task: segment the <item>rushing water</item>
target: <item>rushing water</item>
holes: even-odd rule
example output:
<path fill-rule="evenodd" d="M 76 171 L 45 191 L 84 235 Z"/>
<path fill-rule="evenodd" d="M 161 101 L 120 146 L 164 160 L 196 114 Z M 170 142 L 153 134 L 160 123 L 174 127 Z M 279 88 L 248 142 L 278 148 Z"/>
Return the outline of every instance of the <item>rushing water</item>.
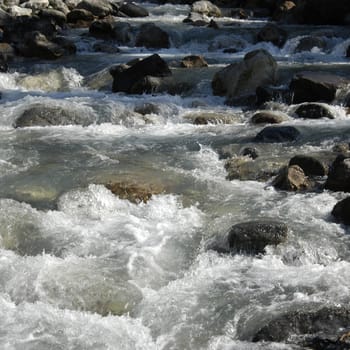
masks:
<path fill-rule="evenodd" d="M 245 53 L 257 48 L 266 48 L 278 60 L 282 85 L 293 72 L 304 68 L 321 69 L 347 75 L 350 67 L 344 56 L 349 42 L 349 28 L 288 26 L 289 40 L 281 49 L 266 43 L 254 43 L 254 36 L 265 20 L 248 21 L 219 18 L 220 31 L 181 24 L 190 9 L 184 5 L 146 5 L 152 16 L 144 19 L 123 19 L 135 26 L 152 20 L 170 33 L 172 46 L 157 52 L 170 62 L 190 54 L 203 54 L 210 64 L 209 68 L 192 72 L 196 85 L 192 93 L 182 97 L 164 94 L 133 96 L 110 93 L 111 79 L 105 71 L 113 64 L 148 55 L 152 52 L 143 48 L 122 47 L 119 54 L 94 53 L 92 47 L 97 40 L 83 35 L 85 30 L 72 30 L 65 33 L 76 41 L 79 50 L 76 56 L 53 62 L 14 62 L 10 73 L 1 73 L 0 140 L 0 348 L 10 350 L 87 349 L 298 349 L 293 345 L 251 343 L 252 337 L 273 315 L 309 304 L 347 304 L 350 300 L 350 242 L 345 227 L 332 222 L 330 213 L 335 203 L 346 195 L 327 191 L 303 194 L 278 192 L 266 182 L 226 180 L 225 160 L 219 158 L 219 149 L 229 144 L 237 154 L 261 128 L 248 123 L 252 112 L 224 105 L 224 98 L 212 96 L 210 85 L 211 78 L 217 69 L 242 58 Z M 332 120 L 297 120 L 293 118 L 294 107 L 279 103 L 274 107 L 289 114 L 286 125 L 298 125 L 302 133 L 302 141 L 289 145 L 258 146 L 268 161 L 287 162 L 293 154 L 330 151 L 334 143 L 347 141 L 350 128 L 344 109 L 340 105 L 332 107 L 336 118 Z M 257 218 L 273 218 L 285 222 L 290 230 L 287 242 L 276 247 L 268 247 L 264 256 L 222 255 L 206 249 L 207 242 L 216 235 L 225 233 L 233 224 Z M 13 123 L 26 107 L 39 103 L 46 106 L 60 105 L 90 120 L 90 125 L 14 128 Z M 156 195 L 147 203 L 136 204 L 117 198 L 101 184 L 124 180 L 162 186 L 164 193 Z M 232 116 L 233 124 L 193 125 L 189 116 L 199 112 L 214 112 Z M 311 33 L 324 37 L 326 48 L 299 53 L 294 52 L 300 38 Z M 144 116 L 134 111 L 136 106 L 151 102 L 157 105 L 158 112 Z M 235 54 L 224 54 L 222 50 L 234 46 L 242 49 Z"/>

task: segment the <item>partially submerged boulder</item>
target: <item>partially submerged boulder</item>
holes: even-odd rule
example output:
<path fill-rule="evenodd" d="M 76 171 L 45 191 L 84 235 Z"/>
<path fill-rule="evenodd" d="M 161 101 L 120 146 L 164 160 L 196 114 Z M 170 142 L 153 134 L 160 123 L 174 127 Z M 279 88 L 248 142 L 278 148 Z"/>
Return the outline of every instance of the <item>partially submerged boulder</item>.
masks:
<path fill-rule="evenodd" d="M 294 112 L 298 117 L 308 119 L 318 119 L 323 118 L 334 119 L 334 115 L 333 114 L 326 104 L 314 103 L 306 103 L 299 105 Z"/>
<path fill-rule="evenodd" d="M 337 191 L 350 192 L 350 157 L 341 154 L 337 156 L 337 157 L 330 167 L 328 177 L 325 184 L 325 188 L 333 191 Z"/>
<path fill-rule="evenodd" d="M 348 197 L 338 202 L 337 203 L 333 208 L 331 213 L 335 218 L 337 221 L 346 225 L 350 225 L 350 197 Z"/>
<path fill-rule="evenodd" d="M 263 110 L 258 112 L 257 112 L 252 116 L 251 121 L 254 124 L 278 124 L 286 120 L 288 118 L 287 117 L 284 113 L 280 112 L 273 111 L 267 110 Z"/>
<path fill-rule="evenodd" d="M 334 74 L 319 72 L 307 71 L 309 72 L 304 72 L 298 73 L 294 76 L 290 84 L 290 89 L 293 95 L 293 103 L 314 102 L 322 101 L 325 102 L 332 102 L 335 97 L 337 89 L 338 89 L 349 83 L 349 80 Z"/>
<path fill-rule="evenodd" d="M 324 176 L 327 174 L 328 168 L 323 162 L 311 156 L 303 155 L 297 155 L 292 158 L 291 158 L 289 162 L 289 166 L 296 165 L 298 165 L 304 171 L 305 175 L 310 176 Z"/>
<path fill-rule="evenodd" d="M 208 67 L 208 64 L 203 57 L 204 56 L 193 55 L 189 55 L 191 56 L 187 56 L 182 59 L 180 65 L 184 68 L 197 68 Z"/>
<path fill-rule="evenodd" d="M 316 36 L 307 36 L 302 38 L 301 38 L 295 50 L 295 52 L 311 51 L 312 49 L 316 48 L 321 49 L 325 49 L 326 47 L 326 43 L 324 39 Z"/>
<path fill-rule="evenodd" d="M 141 26 L 139 32 L 136 37 L 135 45 L 138 47 L 143 46 L 147 48 L 157 48 L 155 49 L 164 48 L 169 48 L 170 44 L 169 35 L 163 30 L 154 24 L 152 23 L 146 23 Z"/>
<path fill-rule="evenodd" d="M 255 91 L 258 86 L 272 84 L 275 82 L 277 70 L 277 64 L 274 58 L 265 50 L 256 50 L 246 54 L 243 61 L 232 64 L 217 72 L 214 76 L 212 83 L 213 95 L 226 96 L 229 98 L 236 98 L 240 96 L 251 95 L 255 95 Z"/>
<path fill-rule="evenodd" d="M 127 16 L 128 17 L 134 18 L 139 17 L 145 17 L 149 16 L 148 10 L 143 7 L 134 3 L 130 3 L 124 2 L 119 9 L 119 14 L 121 13 Z"/>
<path fill-rule="evenodd" d="M 288 191 L 302 191 L 311 189 L 312 184 L 307 177 L 304 172 L 302 168 L 297 165 L 292 165 L 287 167 L 284 167 L 273 181 L 272 185 L 277 189 Z"/>
<path fill-rule="evenodd" d="M 266 25 L 258 32 L 257 37 L 258 42 L 264 41 L 265 42 L 270 42 L 276 46 L 278 47 L 282 47 L 285 43 L 287 39 L 287 35 L 286 31 L 271 23 L 269 23 Z"/>
<path fill-rule="evenodd" d="M 139 204 L 140 202 L 146 203 L 150 200 L 153 195 L 159 194 L 164 192 L 163 188 L 148 185 L 126 182 L 112 182 L 114 183 L 109 183 L 104 186 L 108 189 L 114 194 L 120 198 L 128 200 L 133 203 Z"/>
<path fill-rule="evenodd" d="M 201 1 L 197 1 L 192 4 L 191 11 L 194 12 L 211 17 L 221 17 L 221 10 L 215 5 L 209 1 L 205 0 L 199 0 Z"/>
<path fill-rule="evenodd" d="M 295 127 L 291 126 L 270 126 L 266 127 L 257 134 L 254 139 L 255 142 L 275 143 L 284 142 L 288 142 L 295 141 L 299 138 L 300 134 L 299 130 Z"/>

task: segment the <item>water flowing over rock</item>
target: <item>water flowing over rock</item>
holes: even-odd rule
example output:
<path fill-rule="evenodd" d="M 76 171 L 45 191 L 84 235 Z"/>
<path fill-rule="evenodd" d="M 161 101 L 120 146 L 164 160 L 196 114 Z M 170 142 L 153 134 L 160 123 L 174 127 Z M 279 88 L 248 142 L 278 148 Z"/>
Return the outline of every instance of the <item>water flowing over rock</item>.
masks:
<path fill-rule="evenodd" d="M 333 74 L 320 72 L 313 72 L 310 71 L 298 73 L 294 76 L 290 84 L 290 89 L 293 94 L 293 103 L 312 102 L 322 101 L 327 102 L 332 102 L 335 97 L 337 89 L 347 84 L 348 80 L 342 77 Z"/>
<path fill-rule="evenodd" d="M 227 96 L 229 98 L 234 98 L 241 96 L 255 94 L 255 91 L 258 86 L 275 83 L 274 82 L 276 78 L 277 64 L 273 57 L 266 50 L 258 50 L 247 53 L 242 62 L 232 64 L 216 73 L 212 81 L 213 95 Z"/>
<path fill-rule="evenodd" d="M 331 165 L 329 171 L 327 180 L 325 184 L 325 188 L 333 191 L 337 191 L 350 192 L 350 157 L 345 156 L 340 154 Z"/>
<path fill-rule="evenodd" d="M 290 166 L 283 168 L 281 171 L 273 181 L 272 184 L 275 188 L 282 190 L 289 191 L 300 191 L 307 190 L 312 188 L 312 184 L 306 176 L 303 170 L 300 166 L 296 165 L 290 165 Z"/>
<path fill-rule="evenodd" d="M 146 85 L 144 91 L 140 91 L 140 85 L 136 85 L 142 83 L 143 79 L 147 77 L 166 77 L 171 75 L 171 71 L 165 61 L 161 59 L 159 55 L 155 54 L 144 59 L 125 69 L 121 68 L 121 70 L 113 70 L 111 73 L 113 77 L 113 85 L 112 90 L 113 92 L 140 93 L 150 91 L 146 89 Z"/>
<path fill-rule="evenodd" d="M 278 124 L 286 120 L 286 116 L 282 113 L 273 111 L 266 110 L 264 111 L 260 111 L 256 113 L 252 116 L 251 120 L 253 124 Z"/>
<path fill-rule="evenodd" d="M 258 41 L 270 42 L 274 44 L 275 46 L 282 47 L 285 43 L 287 39 L 287 33 L 282 29 L 273 24 L 268 24 L 262 28 L 259 32 L 257 36 Z"/>
<path fill-rule="evenodd" d="M 325 49 L 326 47 L 326 42 L 323 38 L 311 36 L 306 36 L 308 37 L 301 38 L 295 50 L 295 52 L 311 51 L 314 48 Z"/>
<path fill-rule="evenodd" d="M 331 213 L 335 218 L 337 221 L 343 223 L 347 225 L 350 225 L 350 197 L 348 197 L 338 202 L 333 208 Z"/>
<path fill-rule="evenodd" d="M 314 119 L 325 118 L 334 119 L 334 115 L 333 114 L 327 106 L 327 105 L 315 103 L 308 103 L 306 104 L 302 104 L 298 106 L 294 113 L 299 117 L 301 118 L 310 119 Z"/>
<path fill-rule="evenodd" d="M 272 143 L 285 142 L 289 142 L 294 141 L 298 139 L 300 135 L 300 133 L 298 129 L 292 126 L 279 126 L 277 127 L 271 126 L 267 127 L 266 127 L 257 134 L 254 139 L 255 142 L 265 142 Z"/>

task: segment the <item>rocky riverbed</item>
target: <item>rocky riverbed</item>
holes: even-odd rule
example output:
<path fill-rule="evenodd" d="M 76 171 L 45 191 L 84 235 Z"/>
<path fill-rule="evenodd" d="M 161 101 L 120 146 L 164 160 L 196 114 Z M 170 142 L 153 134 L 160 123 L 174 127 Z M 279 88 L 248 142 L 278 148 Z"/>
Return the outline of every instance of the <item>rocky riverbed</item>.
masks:
<path fill-rule="evenodd" d="M 209 349 L 213 350 L 296 349 L 350 350 L 350 198 L 350 142 L 349 138 L 350 78 L 350 2 L 343 0 L 314 0 L 278 1 L 268 0 L 135 3 L 106 0 L 2 0 L 0 10 L 0 311 L 0 348 L 8 350 L 87 349 Z"/>

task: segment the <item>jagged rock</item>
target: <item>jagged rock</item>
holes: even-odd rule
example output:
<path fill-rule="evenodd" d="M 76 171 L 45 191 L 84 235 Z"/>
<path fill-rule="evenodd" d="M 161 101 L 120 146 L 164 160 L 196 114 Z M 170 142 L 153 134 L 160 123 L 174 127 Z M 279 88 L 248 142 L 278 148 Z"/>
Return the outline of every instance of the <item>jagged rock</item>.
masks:
<path fill-rule="evenodd" d="M 269 126 L 267 127 L 266 127 L 257 134 L 254 139 L 255 142 L 264 142 L 268 143 L 281 142 L 289 142 L 294 141 L 298 139 L 300 135 L 300 133 L 298 129 L 292 126 L 281 126 L 275 127 Z"/>
<path fill-rule="evenodd" d="M 255 94 L 256 88 L 259 86 L 269 84 L 274 82 L 276 78 L 277 64 L 274 58 L 265 50 L 256 50 L 246 54 L 243 61 L 232 64 L 217 72 L 214 76 L 212 83 L 213 94 L 215 95 L 226 96 L 230 98 L 235 98 L 246 95 Z"/>
<path fill-rule="evenodd" d="M 328 73 L 316 72 L 308 71 L 310 72 L 305 72 L 297 73 L 293 78 L 290 84 L 290 89 L 293 95 L 293 103 L 297 104 L 305 102 L 315 102 L 319 101 L 330 102 L 334 100 L 337 89 L 345 85 L 350 81 L 342 77 Z"/>
<path fill-rule="evenodd" d="M 273 180 L 272 185 L 276 188 L 281 190 L 290 191 L 295 191 L 306 190 L 311 189 L 312 183 L 308 179 L 305 174 L 302 168 L 297 165 L 292 165 L 282 169 L 275 179 Z"/>
<path fill-rule="evenodd" d="M 327 180 L 325 184 L 325 188 L 333 191 L 337 191 L 350 192 L 350 157 L 342 154 L 337 156 L 337 157 L 330 167 Z"/>
<path fill-rule="evenodd" d="M 114 13 L 114 9 L 112 5 L 106 0 L 84 0 L 80 2 L 79 2 L 75 9 L 84 9 L 90 12 L 95 16 L 102 18 Z"/>
<path fill-rule="evenodd" d="M 204 56 L 191 55 L 183 58 L 181 62 L 181 67 L 188 68 L 195 68 L 208 67 L 208 64 L 203 57 Z"/>
<path fill-rule="evenodd" d="M 65 108 L 61 106 L 54 106 L 35 104 L 26 109 L 16 120 L 13 127 L 17 128 L 35 126 L 69 125 L 81 125 L 86 126 L 92 124 L 95 120 L 95 116 L 87 114 L 85 110 L 83 111 L 76 110 L 69 108 Z"/>
<path fill-rule="evenodd" d="M 209 1 L 203 0 L 199 1 L 195 1 L 192 5 L 191 11 L 197 13 L 211 17 L 221 17 L 221 10 L 215 5 Z"/>
<path fill-rule="evenodd" d="M 252 116 L 251 121 L 254 124 L 265 124 L 263 123 L 270 124 L 277 124 L 282 122 L 286 120 L 286 116 L 284 113 L 267 110 L 263 110 L 265 111 L 260 111 L 256 113 Z"/>
<path fill-rule="evenodd" d="M 326 165 L 322 162 L 315 158 L 311 156 L 301 155 L 295 155 L 289 162 L 289 166 L 296 165 L 298 165 L 304 171 L 305 175 L 310 176 L 324 176 L 326 175 L 328 170 Z"/>
<path fill-rule="evenodd" d="M 143 7 L 140 6 L 133 3 L 123 3 L 121 7 L 119 8 L 119 12 L 121 12 L 127 16 L 130 17 L 134 18 L 137 17 L 145 17 L 149 16 L 149 14 L 147 10 Z"/>
<path fill-rule="evenodd" d="M 334 116 L 330 110 L 326 105 L 317 103 L 306 103 L 308 104 L 303 104 L 297 107 L 297 108 L 294 113 L 299 117 L 301 118 L 310 119 L 316 119 L 325 118 L 334 119 Z"/>
<path fill-rule="evenodd" d="M 114 37 L 114 31 L 112 23 L 108 20 L 97 20 L 93 22 L 92 22 L 89 28 L 89 34 L 97 38 L 106 39 L 110 39 Z"/>
<path fill-rule="evenodd" d="M 152 23 L 148 23 L 141 26 L 139 32 L 136 37 L 135 45 L 139 47 L 139 46 L 143 46 L 147 48 L 170 48 L 170 43 L 168 34 L 163 30 Z"/>
<path fill-rule="evenodd" d="M 332 210 L 332 214 L 336 219 L 337 221 L 347 225 L 350 225 L 350 197 L 347 197 L 336 204 Z"/>
<path fill-rule="evenodd" d="M 94 15 L 89 11 L 85 9 L 73 9 L 72 11 L 67 14 L 67 22 L 70 23 L 74 23 L 83 22 L 87 24 L 88 23 L 93 21 L 94 19 Z"/>
<path fill-rule="evenodd" d="M 276 342 L 286 342 L 291 336 L 300 335 L 313 335 L 324 334 L 335 335 L 342 329 L 348 329 L 350 322 L 350 310 L 344 306 L 341 307 L 337 306 L 313 306 L 305 307 L 299 310 L 287 311 L 277 316 L 261 328 L 255 335 L 252 340 L 255 342 L 263 341 Z"/>
<path fill-rule="evenodd" d="M 159 55 L 155 54 L 135 63 L 135 64 L 130 67 L 124 68 L 119 68 L 112 71 L 111 73 L 113 77 L 113 83 L 112 92 L 121 92 L 132 93 L 139 89 L 139 86 L 136 84 L 144 84 L 143 78 L 148 77 L 164 77 L 171 76 L 171 72 L 168 66 L 165 61 L 161 59 Z"/>
<path fill-rule="evenodd" d="M 325 49 L 326 47 L 326 43 L 324 39 L 322 38 L 311 36 L 306 36 L 308 37 L 301 38 L 295 50 L 295 52 L 311 51 L 314 48 Z"/>
<path fill-rule="evenodd" d="M 227 235 L 219 237 L 209 244 L 208 248 L 223 253 L 236 253 L 257 254 L 264 253 L 265 247 L 268 245 L 277 245 L 286 241 L 288 232 L 288 228 L 284 223 L 268 219 L 262 219 L 262 220 L 243 222 L 232 226 Z"/>
<path fill-rule="evenodd" d="M 256 148 L 248 147 L 246 147 L 242 149 L 240 153 L 243 156 L 247 156 L 252 159 L 254 159 L 258 158 L 259 154 L 259 153 Z"/>
<path fill-rule="evenodd" d="M 146 203 L 150 200 L 153 195 L 159 194 L 164 192 L 163 188 L 147 185 L 139 184 L 124 182 L 116 182 L 112 183 L 109 183 L 104 186 L 108 189 L 114 194 L 120 198 L 123 199 L 129 200 L 130 202 L 138 204 L 142 202 Z"/>
<path fill-rule="evenodd" d="M 266 25 L 259 31 L 257 36 L 258 42 L 264 41 L 265 42 L 270 42 L 274 44 L 276 46 L 281 47 L 285 44 L 287 37 L 287 33 L 282 29 L 273 24 L 270 23 Z"/>

